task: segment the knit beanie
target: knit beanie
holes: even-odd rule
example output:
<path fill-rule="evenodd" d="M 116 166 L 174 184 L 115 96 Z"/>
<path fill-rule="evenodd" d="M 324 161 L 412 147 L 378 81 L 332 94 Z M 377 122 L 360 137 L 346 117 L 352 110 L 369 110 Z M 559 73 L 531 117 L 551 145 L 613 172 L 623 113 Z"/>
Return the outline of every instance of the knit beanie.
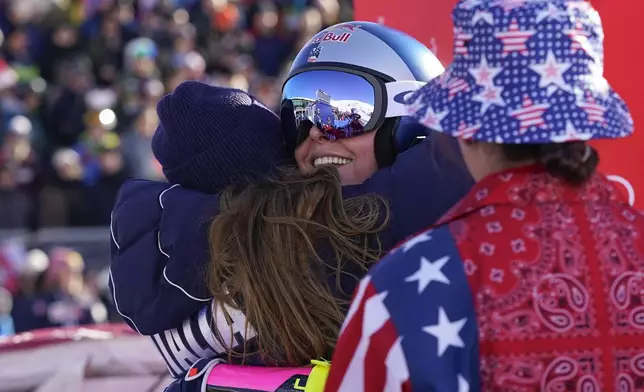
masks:
<path fill-rule="evenodd" d="M 254 175 L 266 174 L 280 164 L 292 161 L 284 145 L 279 118 L 255 98 L 244 91 L 234 89 L 217 87 L 194 81 L 186 81 L 179 85 L 174 92 L 163 97 L 156 108 L 160 122 L 152 140 L 152 150 L 169 182 L 206 193 L 218 193 L 236 181 Z"/>

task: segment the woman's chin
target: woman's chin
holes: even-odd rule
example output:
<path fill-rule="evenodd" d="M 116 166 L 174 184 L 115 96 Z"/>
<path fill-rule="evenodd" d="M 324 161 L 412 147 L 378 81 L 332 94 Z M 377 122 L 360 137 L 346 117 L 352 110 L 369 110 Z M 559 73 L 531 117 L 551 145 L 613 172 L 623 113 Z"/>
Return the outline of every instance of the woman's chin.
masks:
<path fill-rule="evenodd" d="M 356 173 L 356 171 L 353 163 L 348 163 L 350 164 L 335 166 L 338 170 L 339 175 L 342 186 L 357 185 L 361 184 L 365 181 L 370 177 L 372 173 L 368 175 L 360 175 L 360 173 Z"/>

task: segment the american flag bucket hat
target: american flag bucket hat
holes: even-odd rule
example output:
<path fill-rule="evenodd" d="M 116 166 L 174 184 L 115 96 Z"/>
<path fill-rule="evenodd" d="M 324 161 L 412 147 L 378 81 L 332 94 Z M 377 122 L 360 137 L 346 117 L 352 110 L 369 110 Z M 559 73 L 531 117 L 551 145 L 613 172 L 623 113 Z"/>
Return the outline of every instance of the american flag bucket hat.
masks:
<path fill-rule="evenodd" d="M 603 75 L 603 31 L 599 15 L 588 2 L 581 0 L 460 0 L 453 11 L 454 35 L 454 60 L 441 77 L 435 79 L 409 97 L 406 103 L 409 115 L 428 128 L 460 138 L 504 144 L 551 143 L 596 139 L 609 139 L 629 136 L 633 131 L 633 121 L 625 102 L 609 85 Z"/>

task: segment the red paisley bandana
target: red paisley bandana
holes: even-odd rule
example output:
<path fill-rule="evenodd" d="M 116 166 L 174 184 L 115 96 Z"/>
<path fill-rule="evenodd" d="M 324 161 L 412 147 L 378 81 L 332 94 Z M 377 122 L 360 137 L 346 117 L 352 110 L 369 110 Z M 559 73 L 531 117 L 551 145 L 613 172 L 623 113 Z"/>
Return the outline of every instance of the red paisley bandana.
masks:
<path fill-rule="evenodd" d="M 470 193 L 441 220 L 441 224 L 448 224 L 458 244 L 475 298 L 480 334 L 483 391 L 644 391 L 644 237 L 644 216 L 629 205 L 604 176 L 596 175 L 585 187 L 576 188 L 568 186 L 532 165 L 493 175 L 479 182 Z"/>

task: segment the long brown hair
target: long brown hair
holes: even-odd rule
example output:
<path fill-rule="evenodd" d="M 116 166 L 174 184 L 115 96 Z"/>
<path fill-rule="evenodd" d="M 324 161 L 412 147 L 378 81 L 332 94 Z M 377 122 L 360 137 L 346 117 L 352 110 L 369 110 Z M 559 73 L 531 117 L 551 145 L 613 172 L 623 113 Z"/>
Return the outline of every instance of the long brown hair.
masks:
<path fill-rule="evenodd" d="M 246 330 L 253 329 L 257 334 L 257 350 L 250 354 L 245 346 L 243 353 L 231 352 L 231 356 L 244 358 L 258 353 L 266 363 L 285 365 L 302 365 L 314 358 L 328 356 L 334 346 L 344 316 L 343 303 L 333 296 L 328 280 L 327 269 L 334 270 L 337 290 L 341 291 L 339 280 L 346 263 L 355 263 L 366 272 L 369 264 L 382 256 L 377 234 L 389 222 L 389 210 L 385 201 L 377 196 L 362 196 L 344 200 L 337 170 L 326 165 L 310 175 L 302 174 L 295 169 L 284 169 L 271 179 L 249 184 L 242 189 L 230 188 L 222 193 L 220 214 L 212 221 L 210 232 L 211 262 L 207 276 L 209 288 L 217 304 L 224 313 L 227 306 L 244 311 L 247 319 Z M 329 262 L 322 259 L 316 250 L 326 246 L 334 252 L 334 260 Z"/>

